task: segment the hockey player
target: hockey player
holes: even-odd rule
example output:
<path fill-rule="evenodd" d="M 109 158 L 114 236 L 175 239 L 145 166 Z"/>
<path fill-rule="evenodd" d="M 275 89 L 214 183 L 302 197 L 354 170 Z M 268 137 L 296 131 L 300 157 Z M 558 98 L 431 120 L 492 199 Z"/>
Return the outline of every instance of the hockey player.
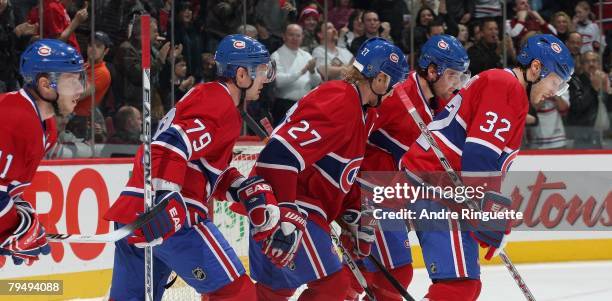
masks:
<path fill-rule="evenodd" d="M 210 300 L 255 300 L 255 288 L 236 254 L 217 228 L 207 217 L 206 202 L 213 197 L 244 202 L 250 222 L 256 233 L 264 238 L 271 228 L 277 224 L 279 211 L 269 185 L 257 177 L 246 179 L 234 168 L 228 166 L 232 158 L 232 149 L 240 134 L 242 121 L 237 107 L 245 101 L 256 100 L 264 84 L 274 80 L 274 68 L 267 49 L 260 42 L 243 35 L 228 35 L 220 42 L 215 55 L 219 80 L 194 86 L 161 121 L 153 139 L 151 152 L 152 176 L 155 204 L 168 199 L 168 204 L 164 211 L 130 237 L 116 243 L 111 291 L 109 296 L 113 300 L 131 300 L 144 298 L 144 275 L 143 250 L 137 247 L 148 245 L 157 245 L 153 250 L 155 300 L 160 300 L 168 277 L 173 270 L 200 294 L 206 293 Z M 105 215 L 106 219 L 122 224 L 131 223 L 143 209 L 143 151 L 141 147 L 135 158 L 132 176 L 118 199 Z"/>
<path fill-rule="evenodd" d="M 300 285 L 308 283 L 308 289 L 302 293 L 299 300 L 343 300 L 350 281 L 341 271 L 342 265 L 330 238 L 330 223 L 347 212 L 342 212 L 344 195 L 350 190 L 359 169 L 364 154 L 366 141 L 373 127 L 376 116 L 375 109 L 392 90 L 394 85 L 403 80 L 408 70 L 407 62 L 400 49 L 381 38 L 372 38 L 362 45 L 353 64 L 343 80 L 329 81 L 314 89 L 289 110 L 284 120 L 274 131 L 269 141 L 260 154 L 254 172 L 269 182 L 273 189 L 281 209 L 281 219 L 268 240 L 258 243 L 251 239 L 249 256 L 251 276 L 257 281 L 257 293 L 259 300 L 275 301 L 289 299 Z M 355 225 L 359 225 L 359 215 L 348 214 L 354 218 Z"/>
<path fill-rule="evenodd" d="M 74 48 L 59 40 L 43 39 L 33 43 L 22 54 L 20 62 L 20 72 L 24 79 L 25 85 L 21 90 L 0 95 L 0 111 L 3 117 L 0 126 L 0 255 L 11 256 L 16 266 L 25 263 L 29 265 L 39 259 L 39 255 L 49 254 L 50 248 L 47 242 L 44 230 L 32 205 L 28 201 L 21 198 L 22 193 L 29 186 L 39 164 L 45 154 L 57 141 L 57 128 L 54 115 L 66 116 L 72 112 L 85 86 L 85 72 L 81 55 Z"/>
<path fill-rule="evenodd" d="M 407 80 L 396 86 L 394 90 L 403 89 L 406 95 L 411 98 L 418 112 L 428 124 L 434 115 L 443 109 L 448 99 L 466 83 L 469 78 L 469 59 L 466 51 L 456 38 L 448 35 L 437 35 L 430 38 L 422 47 L 416 71 L 409 74 Z M 370 136 L 357 181 L 358 185 L 354 185 L 347 197 L 349 203 L 361 201 L 361 192 L 371 190 L 372 185 L 385 185 L 375 175 L 367 177 L 367 171 L 397 171 L 401 157 L 421 134 L 417 124 L 411 119 L 398 94 L 394 92 L 378 109 L 379 117 L 376 123 L 376 130 Z M 402 230 L 397 225 L 380 220 L 383 231 L 376 231 L 372 253 L 404 287 L 408 286 L 412 277 L 411 253 L 406 229 Z M 401 295 L 396 291 L 369 259 L 363 259 L 367 272 L 363 272 L 371 285 L 377 300 L 403 300 Z M 349 298 L 355 299 L 362 290 L 354 280 L 352 287 L 358 289 L 349 293 Z M 358 257 L 367 256 L 369 253 L 367 249 L 353 252 Z M 343 245 L 361 246 L 354 237 L 352 244 L 347 243 Z"/>
<path fill-rule="evenodd" d="M 479 186 L 494 190 L 499 189 L 499 173 L 507 170 L 516 157 L 521 142 L 529 101 L 536 107 L 542 100 L 563 92 L 574 69 L 574 64 L 568 49 L 559 39 L 551 35 L 535 35 L 527 40 L 517 57 L 519 65 L 512 69 L 494 69 L 483 72 L 472 78 L 460 92 L 452 98 L 441 113 L 437 114 L 428 127 L 454 170 L 461 171 L 464 183 L 473 187 Z M 417 230 L 427 225 L 441 231 L 424 230 L 417 233 L 429 275 L 433 282 L 425 298 L 435 301 L 446 300 L 477 300 L 481 287 L 478 254 L 478 244 L 488 249 L 485 259 L 492 259 L 504 246 L 506 237 L 509 233 L 510 220 L 478 221 L 474 231 L 461 231 L 464 224 L 454 220 L 414 220 Z M 435 179 L 434 172 L 444 172 L 443 167 L 426 140 L 419 138 L 403 157 L 401 163 L 410 179 L 417 183 L 428 183 L 427 178 Z M 483 210 L 510 207 L 511 201 L 506 197 L 493 193 L 486 193 L 480 204 Z M 448 203 L 454 204 L 453 200 L 440 201 L 418 200 L 413 204 L 416 211 L 426 210 L 436 212 L 445 209 Z M 480 178 L 483 174 L 492 174 L 492 177 Z M 482 229 L 495 229 L 500 231 L 482 231 Z M 504 225 L 504 230 L 497 227 L 498 223 Z"/>

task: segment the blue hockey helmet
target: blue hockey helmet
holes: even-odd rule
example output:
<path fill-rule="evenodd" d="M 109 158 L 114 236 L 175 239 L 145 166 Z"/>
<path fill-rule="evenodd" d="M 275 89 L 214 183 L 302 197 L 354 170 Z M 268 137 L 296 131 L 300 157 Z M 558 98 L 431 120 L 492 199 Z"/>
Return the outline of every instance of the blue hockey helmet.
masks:
<path fill-rule="evenodd" d="M 383 38 L 376 37 L 369 39 L 362 44 L 359 49 L 353 65 L 365 78 L 373 78 L 381 72 L 387 74 L 390 78 L 389 89 L 399 82 L 403 81 L 407 76 L 409 69 L 408 63 L 400 48 L 399 48 Z"/>
<path fill-rule="evenodd" d="M 423 69 L 427 68 L 432 64 L 436 65 L 438 76 L 441 76 L 445 70 L 449 68 L 461 72 L 467 72 L 470 62 L 467 52 L 459 40 L 452 36 L 448 35 L 436 35 L 428 39 L 421 49 L 421 54 L 418 61 L 419 67 Z"/>
<path fill-rule="evenodd" d="M 227 36 L 220 41 L 215 54 L 215 60 L 217 67 L 217 75 L 221 77 L 234 78 L 239 67 L 242 67 L 247 69 L 252 79 L 255 79 L 259 71 L 265 71 L 266 82 L 270 82 L 274 80 L 275 76 L 275 64 L 271 61 L 269 52 L 265 46 L 258 41 L 245 35 L 239 34 L 235 34 Z M 263 65 L 268 67 L 263 70 L 259 67 Z"/>
<path fill-rule="evenodd" d="M 542 64 L 542 69 L 540 75 L 542 79 L 552 72 L 558 75 L 563 81 L 567 82 L 570 78 L 574 71 L 574 63 L 570 52 L 563 42 L 553 35 L 549 34 L 539 34 L 530 37 L 522 47 L 517 57 L 519 64 L 523 66 L 529 66 L 533 60 L 539 60 Z"/>
<path fill-rule="evenodd" d="M 38 75 L 44 73 L 49 75 L 52 88 L 57 89 L 57 79 L 61 73 L 81 73 L 81 83 L 85 88 L 85 82 L 86 76 L 85 72 L 84 61 L 82 57 L 76 49 L 62 41 L 55 39 L 42 39 L 34 42 L 25 50 L 21 56 L 20 63 L 20 73 L 23 77 L 26 84 L 33 84 L 36 80 Z"/>

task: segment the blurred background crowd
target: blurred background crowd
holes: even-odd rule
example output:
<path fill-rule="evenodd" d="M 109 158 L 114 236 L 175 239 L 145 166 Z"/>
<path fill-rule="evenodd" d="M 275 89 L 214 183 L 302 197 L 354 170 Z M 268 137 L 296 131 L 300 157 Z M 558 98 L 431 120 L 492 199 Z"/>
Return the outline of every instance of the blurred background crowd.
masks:
<path fill-rule="evenodd" d="M 466 46 L 471 62 L 470 69 L 472 76 L 487 69 L 512 66 L 521 43 L 535 33 L 552 33 L 565 42 L 572 53 L 577 67 L 566 94 L 548 99 L 539 107 L 530 109 L 524 141 L 524 147 L 541 149 L 578 148 L 586 149 L 612 148 L 610 125 L 612 106 L 612 53 L 609 46 L 612 42 L 612 1 L 538 0 L 204 0 L 0 0 L 0 93 L 18 90 L 22 83 L 19 73 L 19 55 L 28 44 L 41 37 L 62 39 L 80 50 L 87 62 L 89 84 L 73 115 L 60 122 L 60 143 L 48 156 L 54 158 L 131 156 L 141 140 L 142 108 L 140 26 L 138 16 L 149 13 L 152 17 L 152 116 L 155 124 L 194 85 L 215 79 L 214 51 L 219 41 L 226 35 L 237 33 L 249 35 L 267 46 L 278 69 L 276 80 L 262 91 L 260 101 L 249 104 L 247 110 L 257 120 L 266 117 L 275 125 L 293 104 L 321 82 L 340 78 L 363 41 L 378 35 L 402 47 L 413 67 L 422 44 L 431 36 L 444 33 L 455 36 Z M 245 126 L 244 135 L 250 134 Z"/>

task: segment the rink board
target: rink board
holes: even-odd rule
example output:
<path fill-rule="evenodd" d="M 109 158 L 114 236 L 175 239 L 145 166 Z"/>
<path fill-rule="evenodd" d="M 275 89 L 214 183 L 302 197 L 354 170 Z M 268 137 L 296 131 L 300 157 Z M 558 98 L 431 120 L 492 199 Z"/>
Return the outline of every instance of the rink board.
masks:
<path fill-rule="evenodd" d="M 129 177 L 131 166 L 131 159 L 85 159 L 44 162 L 24 197 L 35 201 L 35 205 L 48 232 L 67 233 L 105 233 L 111 228 L 111 224 L 102 220 L 101 216 L 116 198 Z M 1 296 L 2 300 L 59 300 L 69 298 L 85 298 L 102 296 L 107 293 L 112 273 L 113 246 L 101 244 L 90 245 L 52 243 L 52 256 L 46 256 L 31 267 L 17 267 L 0 256 L 0 279 L 29 279 L 64 280 L 64 296 Z M 514 232 L 507 250 L 515 263 L 530 263 L 543 262 L 612 259 L 612 232 Z M 523 152 L 514 164 L 514 170 L 601 170 L 612 169 L 612 152 L 604 151 L 579 152 L 573 151 L 552 152 Z M 229 210 L 223 203 L 214 205 L 215 221 L 224 222 L 218 225 L 246 264 L 246 221 Z M 414 241 L 412 249 L 416 267 L 423 266 L 420 248 Z M 491 262 L 480 260 L 484 264 L 499 264 L 498 259 Z"/>

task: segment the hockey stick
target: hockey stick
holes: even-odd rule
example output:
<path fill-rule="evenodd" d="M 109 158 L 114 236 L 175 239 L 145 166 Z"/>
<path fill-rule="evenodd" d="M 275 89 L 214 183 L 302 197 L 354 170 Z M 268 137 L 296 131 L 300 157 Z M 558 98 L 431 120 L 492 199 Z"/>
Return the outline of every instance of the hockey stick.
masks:
<path fill-rule="evenodd" d="M 463 182 L 452 168 L 449 162 L 441 150 L 434 138 L 431 132 L 416 110 L 413 104 L 406 94 L 402 89 L 396 89 L 396 90 L 404 106 L 407 110 L 412 118 L 418 126 L 431 147 L 434 153 L 438 159 L 455 186 L 460 187 L 464 186 Z M 526 299 L 530 301 L 535 301 L 535 298 L 507 254 L 501 249 L 499 256 L 523 293 Z M 473 199 L 467 199 L 465 202 L 470 210 L 481 211 L 479 206 Z"/>
<path fill-rule="evenodd" d="M 112 243 L 120 240 L 131 234 L 135 230 L 141 227 L 152 219 L 157 214 L 161 212 L 168 205 L 168 200 L 166 199 L 155 206 L 149 211 L 141 215 L 132 223 L 126 225 L 114 231 L 104 234 L 89 235 L 83 234 L 56 234 L 48 233 L 46 236 L 49 241 L 56 242 L 67 242 L 90 243 Z"/>
<path fill-rule="evenodd" d="M 340 240 L 339 236 L 332 225 L 330 228 L 330 235 L 332 239 L 336 245 L 340 250 L 343 258 L 356 279 L 363 288 L 366 294 L 372 301 L 377 301 L 365 278 L 363 274 L 359 269 L 356 262 L 352 258 L 349 252 L 345 249 Z M 408 299 L 413 301 L 415 299 Z"/>
<path fill-rule="evenodd" d="M 151 173 L 151 119 L 150 78 L 150 54 L 151 50 L 150 31 L 150 16 L 145 14 L 140 16 L 141 28 L 141 52 L 143 106 L 143 125 L 144 147 L 143 155 L 144 185 L 144 211 L 148 212 L 151 208 L 153 204 L 152 178 Z M 145 289 L 145 301 L 154 301 L 153 272 L 153 250 L 151 245 L 144 248 Z"/>

